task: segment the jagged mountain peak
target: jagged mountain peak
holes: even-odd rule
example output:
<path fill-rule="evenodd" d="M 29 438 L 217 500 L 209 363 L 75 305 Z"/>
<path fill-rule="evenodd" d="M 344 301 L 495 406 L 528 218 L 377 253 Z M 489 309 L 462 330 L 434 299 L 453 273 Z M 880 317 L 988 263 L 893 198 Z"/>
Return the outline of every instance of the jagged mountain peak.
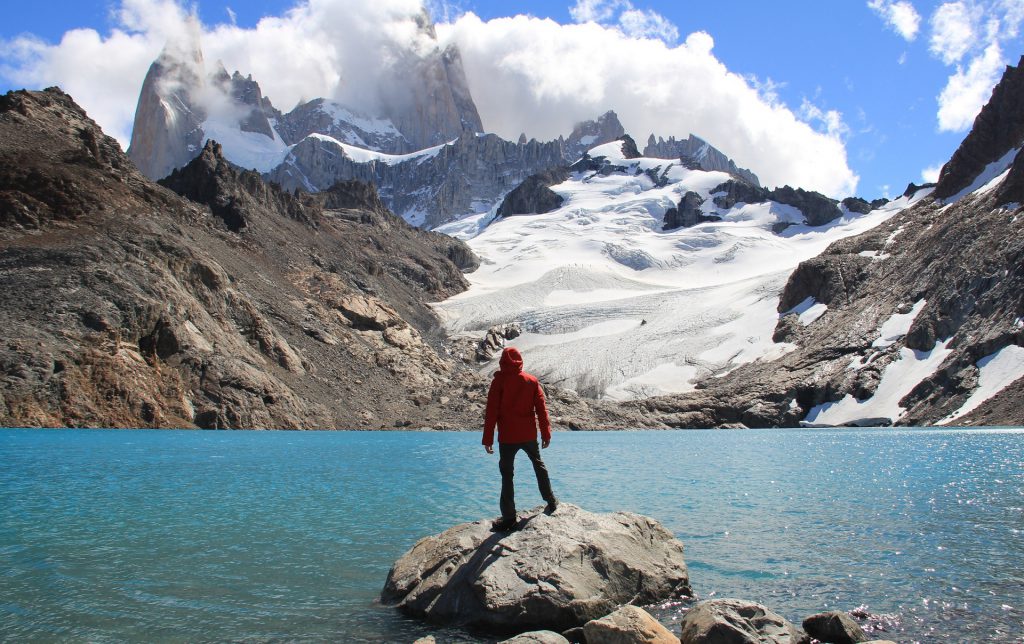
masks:
<path fill-rule="evenodd" d="M 942 167 L 934 195 L 944 200 L 968 188 L 986 169 L 989 165 L 1001 161 L 1012 151 L 1024 145 L 1024 55 L 1016 66 L 1007 66 L 1001 79 L 993 90 L 989 100 L 976 117 L 970 132 L 947 163 Z M 1008 157 L 1005 166 L 1013 160 Z"/>

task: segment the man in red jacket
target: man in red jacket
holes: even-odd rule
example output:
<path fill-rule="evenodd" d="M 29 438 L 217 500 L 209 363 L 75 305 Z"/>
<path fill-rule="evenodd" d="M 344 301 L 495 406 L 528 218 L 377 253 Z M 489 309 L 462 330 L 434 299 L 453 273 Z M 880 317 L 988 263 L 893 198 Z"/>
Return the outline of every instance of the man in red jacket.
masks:
<path fill-rule="evenodd" d="M 551 513 L 557 508 L 557 500 L 552 491 L 547 469 L 541 458 L 537 438 L 538 421 L 543 448 L 548 448 L 551 438 L 551 429 L 543 391 L 536 377 L 523 371 L 523 360 L 517 348 L 509 347 L 504 349 L 500 362 L 500 371 L 495 374 L 489 389 L 482 445 L 488 454 L 493 454 L 493 442 L 495 425 L 498 430 L 499 456 L 499 468 L 502 478 L 500 502 L 501 518 L 494 522 L 494 529 L 500 531 L 512 530 L 516 523 L 513 477 L 515 455 L 521 448 L 532 462 L 541 496 L 547 503 L 546 512 Z"/>

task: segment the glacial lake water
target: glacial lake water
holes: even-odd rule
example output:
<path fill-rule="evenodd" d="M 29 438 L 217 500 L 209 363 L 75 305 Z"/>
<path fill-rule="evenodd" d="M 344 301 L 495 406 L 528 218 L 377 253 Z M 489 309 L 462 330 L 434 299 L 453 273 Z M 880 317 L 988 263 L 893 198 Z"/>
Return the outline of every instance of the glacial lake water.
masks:
<path fill-rule="evenodd" d="M 494 641 L 456 630 L 433 629 L 406 619 L 375 601 L 391 564 L 419 538 L 458 523 L 496 515 L 498 477 L 496 456 L 486 456 L 474 433 L 390 432 L 240 432 L 77 430 L 0 430 L 0 641 L 293 641 L 408 642 L 430 633 L 443 642 Z M 545 454 L 559 498 L 594 511 L 630 510 L 658 518 L 684 542 L 693 587 L 700 598 L 734 596 L 761 601 L 795 622 L 819 610 L 866 607 L 888 631 L 876 635 L 902 642 L 1024 642 L 1024 429 L 847 429 L 557 433 Z M 521 455 L 517 470 L 517 496 L 521 510 L 540 503 L 529 464 Z M 663 607 L 653 612 L 675 632 L 683 607 Z"/>

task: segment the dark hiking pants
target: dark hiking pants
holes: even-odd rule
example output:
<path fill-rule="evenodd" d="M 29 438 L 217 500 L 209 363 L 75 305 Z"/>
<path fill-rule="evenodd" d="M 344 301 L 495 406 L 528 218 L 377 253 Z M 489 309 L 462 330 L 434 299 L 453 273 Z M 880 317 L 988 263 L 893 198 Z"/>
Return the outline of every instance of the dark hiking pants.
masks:
<path fill-rule="evenodd" d="M 537 441 L 523 443 L 507 444 L 499 444 L 499 469 L 501 473 L 502 481 L 500 500 L 500 506 L 502 517 L 507 520 L 515 521 L 516 515 L 513 478 L 514 474 L 514 460 L 517 452 L 521 449 L 525 452 L 532 462 L 540 493 L 543 499 L 549 503 L 554 501 L 555 497 L 552 491 L 547 469 L 540 455 L 540 448 Z"/>

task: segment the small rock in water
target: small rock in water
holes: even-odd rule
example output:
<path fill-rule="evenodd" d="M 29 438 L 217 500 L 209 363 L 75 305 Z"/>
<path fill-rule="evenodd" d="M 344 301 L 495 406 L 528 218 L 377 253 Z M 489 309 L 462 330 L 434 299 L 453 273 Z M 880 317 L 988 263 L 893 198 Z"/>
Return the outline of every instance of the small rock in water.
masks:
<path fill-rule="evenodd" d="M 604 617 L 588 622 L 584 627 L 584 633 L 587 644 L 678 644 L 679 639 L 643 609 L 631 605 L 627 605 Z"/>
<path fill-rule="evenodd" d="M 869 641 L 862 628 L 846 613 L 841 611 L 831 611 L 813 615 L 803 620 L 803 628 L 811 636 L 823 642 L 831 644 L 854 644 Z"/>
<path fill-rule="evenodd" d="M 741 599 L 724 598 L 701 602 L 687 612 L 681 623 L 681 644 L 717 644 L 725 642 L 732 644 L 803 644 L 809 640 L 805 634 L 784 618 L 761 604 Z"/>
<path fill-rule="evenodd" d="M 570 644 L 569 640 L 560 634 L 552 631 L 535 631 L 524 633 L 503 641 L 498 644 Z"/>
<path fill-rule="evenodd" d="M 560 504 L 557 513 L 544 515 L 542 506 L 519 515 L 517 530 L 508 534 L 491 532 L 491 520 L 458 525 L 438 535 L 422 539 L 393 565 L 381 595 L 383 603 L 397 606 L 404 613 L 436 623 L 460 625 L 494 632 L 514 633 L 534 629 L 548 629 L 561 632 L 606 615 L 625 603 L 651 604 L 691 592 L 681 543 L 656 520 L 632 513 L 595 514 L 570 504 Z"/>

